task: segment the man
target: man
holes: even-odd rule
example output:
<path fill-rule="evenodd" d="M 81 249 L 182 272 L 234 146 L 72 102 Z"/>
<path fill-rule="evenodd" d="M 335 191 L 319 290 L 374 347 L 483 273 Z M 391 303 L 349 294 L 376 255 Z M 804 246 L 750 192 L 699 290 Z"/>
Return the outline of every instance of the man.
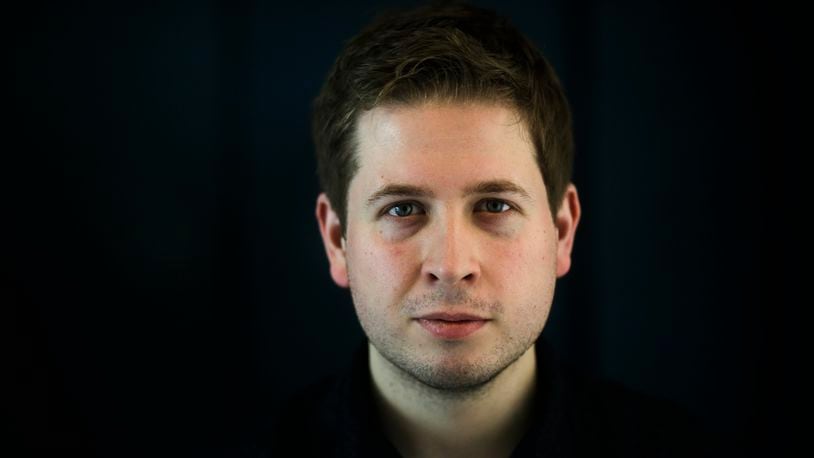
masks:
<path fill-rule="evenodd" d="M 571 181 L 573 146 L 569 108 L 556 74 L 538 50 L 506 21 L 492 12 L 461 4 L 429 6 L 381 16 L 345 45 L 314 105 L 313 130 L 323 193 L 317 198 L 316 215 L 335 284 L 350 289 L 357 316 L 368 339 L 345 376 L 327 381 L 302 394 L 280 420 L 271 437 L 273 447 L 283 456 L 405 456 L 430 457 L 583 456 L 678 456 L 691 447 L 690 429 L 681 412 L 612 383 L 591 379 L 558 362 L 550 347 L 539 338 L 548 317 L 557 279 L 569 271 L 574 240 L 581 214 L 577 189 Z"/>

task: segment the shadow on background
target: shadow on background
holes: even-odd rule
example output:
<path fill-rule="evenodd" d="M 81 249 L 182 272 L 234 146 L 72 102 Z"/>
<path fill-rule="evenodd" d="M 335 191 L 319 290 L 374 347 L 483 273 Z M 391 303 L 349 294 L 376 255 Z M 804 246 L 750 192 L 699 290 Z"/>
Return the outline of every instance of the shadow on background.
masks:
<path fill-rule="evenodd" d="M 180 2 L 159 6 L 111 6 L 104 2 L 13 10 L 9 15 L 12 70 L 9 187 L 11 237 L 4 250 L 9 284 L 2 302 L 10 301 L 14 374 L 18 382 L 11 403 L 15 442 L 31 451 L 57 450 L 111 456 L 211 450 L 228 445 L 272 413 L 293 390 L 344 365 L 362 336 L 347 292 L 332 284 L 313 212 L 318 190 L 308 120 L 310 103 L 344 41 L 356 33 L 383 5 L 370 2 L 331 4 L 248 2 Z M 795 353 L 801 329 L 792 290 L 772 281 L 787 282 L 792 259 L 772 259 L 766 242 L 773 227 L 768 193 L 793 194 L 800 182 L 776 180 L 799 173 L 780 154 L 798 149 L 801 106 L 794 96 L 803 79 L 796 72 L 794 16 L 775 4 L 571 1 L 477 3 L 509 16 L 547 55 L 562 79 L 574 112 L 577 153 L 574 179 L 584 206 L 571 272 L 558 282 L 554 307 L 544 334 L 566 358 L 594 373 L 620 380 L 636 389 L 679 402 L 701 418 L 710 429 L 755 452 L 771 449 L 775 456 L 794 447 L 795 427 L 774 420 L 791 414 L 802 387 Z"/>

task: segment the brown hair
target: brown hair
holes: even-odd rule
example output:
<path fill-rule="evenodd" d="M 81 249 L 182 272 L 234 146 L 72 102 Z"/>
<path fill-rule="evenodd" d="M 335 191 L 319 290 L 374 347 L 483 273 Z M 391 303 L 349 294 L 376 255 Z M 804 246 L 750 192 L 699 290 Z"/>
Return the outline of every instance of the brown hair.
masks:
<path fill-rule="evenodd" d="M 316 150 L 318 176 L 322 187 L 340 219 L 343 237 L 347 226 L 347 193 L 351 180 L 359 167 L 356 154 L 355 124 L 361 112 L 383 105 L 413 104 L 429 101 L 464 102 L 477 101 L 505 103 L 516 109 L 528 129 L 547 191 L 552 218 L 556 215 L 572 173 L 574 151 L 570 109 L 559 81 L 552 67 L 536 47 L 503 17 L 492 11 L 457 2 L 435 3 L 405 11 L 389 11 L 378 16 L 357 35 L 348 41 L 330 71 L 320 93 L 313 103 L 312 132 Z"/>

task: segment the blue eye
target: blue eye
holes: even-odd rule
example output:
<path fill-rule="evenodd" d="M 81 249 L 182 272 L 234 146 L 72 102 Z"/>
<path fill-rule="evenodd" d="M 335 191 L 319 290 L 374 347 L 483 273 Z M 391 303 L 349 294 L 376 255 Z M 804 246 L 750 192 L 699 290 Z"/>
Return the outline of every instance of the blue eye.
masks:
<path fill-rule="evenodd" d="M 422 213 L 420 205 L 413 202 L 399 202 L 387 208 L 385 212 L 386 215 L 397 218 L 404 218 Z M 486 199 L 479 202 L 476 206 L 476 208 L 482 208 L 488 213 L 496 213 L 494 214 L 504 213 L 512 209 L 512 206 L 506 202 L 498 199 Z"/>
<path fill-rule="evenodd" d="M 505 202 L 501 200 L 493 199 L 489 199 L 479 202 L 482 203 L 486 203 L 485 207 L 487 212 L 494 213 L 502 213 L 511 209 L 511 206 Z"/>
<path fill-rule="evenodd" d="M 415 207 L 414 203 L 405 202 L 401 202 L 394 205 L 387 210 L 387 215 L 396 217 L 400 218 L 410 216 L 413 212 Z"/>

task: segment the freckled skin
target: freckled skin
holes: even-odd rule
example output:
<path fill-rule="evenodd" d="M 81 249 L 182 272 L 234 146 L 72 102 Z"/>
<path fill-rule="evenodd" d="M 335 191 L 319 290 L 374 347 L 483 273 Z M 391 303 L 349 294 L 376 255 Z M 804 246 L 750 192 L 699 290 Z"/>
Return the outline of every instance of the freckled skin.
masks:
<path fill-rule="evenodd" d="M 489 382 L 533 347 L 548 318 L 557 278 L 565 274 L 570 266 L 571 242 L 579 213 L 574 185 L 567 196 L 578 210 L 571 226 L 560 227 L 551 217 L 544 183 L 523 123 L 519 122 L 515 111 L 502 105 L 480 104 L 455 105 L 429 104 L 405 107 L 378 107 L 361 115 L 357 124 L 360 168 L 348 187 L 348 236 L 339 249 L 330 221 L 339 221 L 322 194 L 317 208 L 335 282 L 349 287 L 360 323 L 373 346 L 382 356 L 413 379 L 429 387 L 452 391 L 473 390 Z M 463 340 L 447 341 L 431 335 L 413 319 L 426 313 L 451 310 L 473 312 L 492 320 L 485 326 Z M 506 178 L 529 192 L 530 201 L 509 193 L 462 196 L 462 189 L 475 182 Z M 394 183 L 409 184 L 431 188 L 435 197 L 387 197 L 368 209 L 365 201 L 381 186 Z M 502 200 L 513 207 L 506 212 L 489 212 L 482 201 L 492 199 Z M 392 209 L 397 204 L 413 204 L 409 216 L 394 216 Z"/>

